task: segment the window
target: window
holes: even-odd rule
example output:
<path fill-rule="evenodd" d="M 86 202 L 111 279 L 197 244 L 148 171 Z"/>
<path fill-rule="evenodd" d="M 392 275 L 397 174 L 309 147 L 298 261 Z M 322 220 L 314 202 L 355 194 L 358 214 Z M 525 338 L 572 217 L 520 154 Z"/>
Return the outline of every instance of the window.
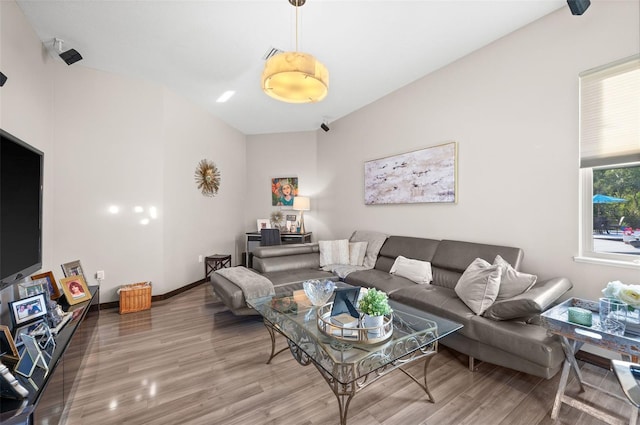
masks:
<path fill-rule="evenodd" d="M 580 74 L 580 154 L 581 190 L 581 247 L 579 260 L 603 261 L 630 267 L 640 267 L 640 55 L 635 56 Z"/>

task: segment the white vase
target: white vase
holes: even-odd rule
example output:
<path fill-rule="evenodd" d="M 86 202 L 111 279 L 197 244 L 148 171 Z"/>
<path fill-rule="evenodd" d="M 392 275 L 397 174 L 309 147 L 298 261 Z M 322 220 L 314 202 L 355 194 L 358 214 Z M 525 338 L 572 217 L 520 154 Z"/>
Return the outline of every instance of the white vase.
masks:
<path fill-rule="evenodd" d="M 376 329 L 367 331 L 370 338 L 377 338 L 382 336 L 382 326 L 384 322 L 384 316 L 371 316 L 365 313 L 364 320 L 364 328 L 378 328 Z"/>

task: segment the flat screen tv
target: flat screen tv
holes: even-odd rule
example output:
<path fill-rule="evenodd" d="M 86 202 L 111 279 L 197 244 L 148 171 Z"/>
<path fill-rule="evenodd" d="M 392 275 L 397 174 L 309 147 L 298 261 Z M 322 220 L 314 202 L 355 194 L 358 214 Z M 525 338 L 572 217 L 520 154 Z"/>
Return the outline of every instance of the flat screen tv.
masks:
<path fill-rule="evenodd" d="M 44 154 L 21 140 L 0 129 L 0 289 L 20 280 L 38 270 L 42 267 L 42 191 Z"/>

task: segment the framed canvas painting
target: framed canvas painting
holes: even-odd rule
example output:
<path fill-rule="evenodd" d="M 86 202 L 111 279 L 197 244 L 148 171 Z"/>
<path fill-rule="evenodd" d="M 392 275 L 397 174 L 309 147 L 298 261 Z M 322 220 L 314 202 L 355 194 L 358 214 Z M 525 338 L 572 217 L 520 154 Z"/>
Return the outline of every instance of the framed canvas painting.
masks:
<path fill-rule="evenodd" d="M 385 204 L 420 203 L 457 203 L 457 142 L 448 143 L 411 152 L 365 162 L 364 169 L 364 196 L 366 205 Z"/>
<path fill-rule="evenodd" d="M 272 206 L 286 206 L 293 207 L 293 198 L 298 195 L 298 177 L 280 177 L 271 179 L 271 188 Z"/>

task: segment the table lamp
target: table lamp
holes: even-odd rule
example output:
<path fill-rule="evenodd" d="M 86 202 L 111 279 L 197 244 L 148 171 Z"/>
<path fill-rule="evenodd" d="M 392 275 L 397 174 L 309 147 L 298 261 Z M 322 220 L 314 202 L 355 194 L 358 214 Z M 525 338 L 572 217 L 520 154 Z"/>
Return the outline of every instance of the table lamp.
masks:
<path fill-rule="evenodd" d="M 305 211 L 310 210 L 310 198 L 301 196 L 295 196 L 293 203 L 293 209 L 300 212 L 300 233 L 305 233 L 304 220 L 303 215 Z"/>

